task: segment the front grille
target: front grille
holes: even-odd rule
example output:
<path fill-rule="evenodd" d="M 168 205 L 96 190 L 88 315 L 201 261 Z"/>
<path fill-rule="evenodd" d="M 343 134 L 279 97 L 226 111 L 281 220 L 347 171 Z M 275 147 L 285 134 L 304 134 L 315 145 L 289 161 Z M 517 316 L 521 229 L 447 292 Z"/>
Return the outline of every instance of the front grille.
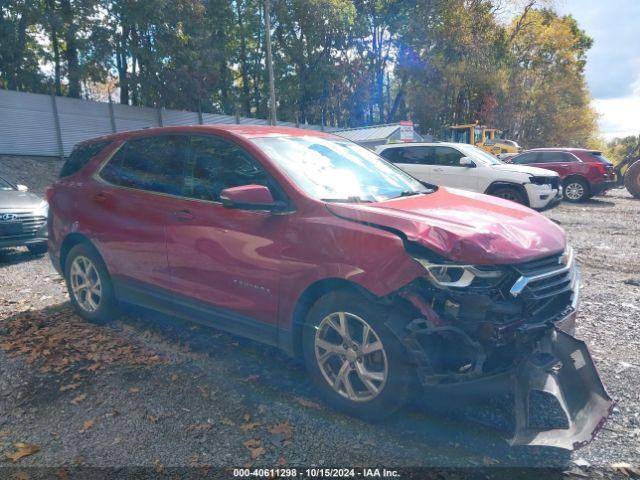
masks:
<path fill-rule="evenodd" d="M 0 240 L 18 240 L 27 239 L 35 237 L 38 231 L 45 225 L 47 220 L 45 216 L 37 215 L 30 213 L 16 213 L 17 217 L 16 219 L 10 222 L 0 222 Z"/>
<path fill-rule="evenodd" d="M 518 296 L 524 301 L 524 309 L 529 321 L 537 322 L 553 318 L 563 312 L 572 302 L 572 290 L 576 272 L 571 254 L 568 262 L 569 268 L 563 261 L 563 254 L 558 254 L 513 266 L 519 277 L 511 292 L 513 296 Z"/>

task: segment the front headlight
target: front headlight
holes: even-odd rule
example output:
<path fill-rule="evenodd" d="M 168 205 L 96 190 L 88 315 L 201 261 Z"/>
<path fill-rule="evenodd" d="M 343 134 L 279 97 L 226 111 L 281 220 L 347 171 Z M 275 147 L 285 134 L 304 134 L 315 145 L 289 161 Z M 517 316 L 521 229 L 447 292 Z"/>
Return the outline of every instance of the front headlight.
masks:
<path fill-rule="evenodd" d="M 43 200 L 41 203 L 34 212 L 35 216 L 40 216 L 47 217 L 48 215 L 48 210 L 49 206 L 47 202 Z"/>
<path fill-rule="evenodd" d="M 435 264 L 426 259 L 418 257 L 412 257 L 424 267 L 430 280 L 438 286 L 447 288 L 450 287 L 468 287 L 477 278 L 496 280 L 504 276 L 505 272 L 498 268 L 481 266 L 448 264 Z"/>

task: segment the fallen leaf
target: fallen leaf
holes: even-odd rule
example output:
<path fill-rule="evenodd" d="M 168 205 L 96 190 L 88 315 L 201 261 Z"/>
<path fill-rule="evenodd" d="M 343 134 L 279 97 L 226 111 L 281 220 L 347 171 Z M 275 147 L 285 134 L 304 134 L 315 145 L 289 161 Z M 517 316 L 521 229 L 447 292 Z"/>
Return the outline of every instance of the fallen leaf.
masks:
<path fill-rule="evenodd" d="M 17 450 L 13 453 L 9 453 L 5 454 L 5 457 L 15 463 L 22 458 L 32 455 L 40 451 L 40 447 L 36 445 L 32 444 L 28 444 L 23 442 L 18 442 L 13 445 Z"/>
<path fill-rule="evenodd" d="M 137 387 L 132 387 L 127 390 L 131 393 L 139 393 L 141 390 L 141 388 Z"/>
<path fill-rule="evenodd" d="M 252 448 L 256 448 L 261 445 L 261 441 L 257 439 L 250 439 L 243 442 L 243 444 L 244 446 L 250 449 Z"/>
<path fill-rule="evenodd" d="M 242 443 L 250 452 L 251 459 L 255 459 L 265 454 L 266 450 L 261 446 L 261 441 L 256 439 L 250 439 Z"/>
<path fill-rule="evenodd" d="M 171 381 L 175 382 L 178 378 L 179 377 L 175 374 L 172 374 L 170 377 Z"/>
<path fill-rule="evenodd" d="M 273 435 L 281 437 L 280 441 L 283 442 L 289 440 L 293 437 L 293 430 L 291 425 L 286 421 L 273 425 L 270 429 L 269 427 L 269 432 Z"/>
<path fill-rule="evenodd" d="M 305 407 L 317 409 L 322 409 L 322 407 L 320 404 L 304 398 L 302 397 L 295 397 L 295 401 L 301 405 Z"/>
<path fill-rule="evenodd" d="M 194 424 L 189 426 L 186 430 L 187 432 L 200 431 L 206 431 L 212 428 L 212 425 L 208 423 L 205 423 L 201 424 Z"/>
<path fill-rule="evenodd" d="M 77 405 L 86 399 L 87 395 L 88 394 L 81 394 L 74 398 L 70 403 Z"/>
<path fill-rule="evenodd" d="M 159 420 L 159 416 L 149 415 L 148 414 L 146 418 L 153 423 L 155 423 Z"/>
<path fill-rule="evenodd" d="M 257 447 L 259 448 L 251 449 L 250 451 L 250 455 L 252 459 L 255 459 L 265 454 L 266 452 L 266 450 L 262 447 Z"/>
<path fill-rule="evenodd" d="M 94 420 L 90 420 L 85 420 L 83 423 L 83 428 L 78 432 L 82 433 L 86 432 L 94 426 Z"/>
<path fill-rule="evenodd" d="M 261 425 L 261 423 L 257 422 L 248 422 L 241 425 L 240 428 L 243 432 L 248 432 L 246 431 L 252 430 L 257 427 Z"/>
<path fill-rule="evenodd" d="M 160 473 L 165 470 L 163 469 L 165 468 L 163 464 L 161 463 L 160 459 L 156 459 L 154 462 L 155 470 L 158 473 Z"/>
<path fill-rule="evenodd" d="M 15 478 L 17 480 L 29 480 L 29 476 L 27 472 L 23 471 L 18 471 L 15 475 L 14 479 Z"/>
<path fill-rule="evenodd" d="M 78 383 L 71 383 L 73 384 L 69 384 L 61 386 L 59 389 L 60 392 L 64 392 L 70 390 L 76 389 L 76 388 L 82 384 Z"/>

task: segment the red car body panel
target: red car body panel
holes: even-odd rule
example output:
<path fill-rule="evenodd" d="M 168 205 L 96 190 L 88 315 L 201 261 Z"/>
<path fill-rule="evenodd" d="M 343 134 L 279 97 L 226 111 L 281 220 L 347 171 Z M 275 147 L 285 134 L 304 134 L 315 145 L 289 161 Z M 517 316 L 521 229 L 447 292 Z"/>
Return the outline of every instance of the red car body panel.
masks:
<path fill-rule="evenodd" d="M 49 241 L 52 258 L 58 263 L 63 240 L 71 233 L 79 233 L 89 238 L 103 257 L 113 277 L 138 281 L 291 331 L 295 308 L 303 293 L 316 282 L 334 279 L 351 282 L 379 297 L 391 294 L 424 274 L 423 268 L 407 254 L 402 235 L 449 259 L 465 263 L 490 264 L 522 262 L 562 251 L 566 239 L 561 229 L 541 215 L 525 207 L 488 196 L 440 188 L 436 193 L 371 204 L 330 204 L 307 197 L 249 138 L 270 135 L 308 135 L 326 138 L 336 138 L 326 133 L 288 128 L 253 126 L 188 126 L 129 132 L 101 138 L 112 140 L 112 144 L 79 172 L 56 182 L 50 195 L 51 220 Z M 265 212 L 225 208 L 220 204 L 110 186 L 94 176 L 106 159 L 128 138 L 170 133 L 213 134 L 232 140 L 251 154 L 277 181 L 295 209 L 287 214 L 275 215 Z"/>
<path fill-rule="evenodd" d="M 583 149 L 579 148 L 540 148 L 528 150 L 522 153 L 549 152 L 561 152 L 570 154 L 579 161 L 567 162 L 528 163 L 526 165 L 552 170 L 558 173 L 562 180 L 570 176 L 575 176 L 583 178 L 588 182 L 594 194 L 600 193 L 615 186 L 616 176 L 613 166 L 606 165 L 595 158 L 591 154 L 594 150 Z M 519 156 L 510 157 L 510 162 L 512 162 Z"/>

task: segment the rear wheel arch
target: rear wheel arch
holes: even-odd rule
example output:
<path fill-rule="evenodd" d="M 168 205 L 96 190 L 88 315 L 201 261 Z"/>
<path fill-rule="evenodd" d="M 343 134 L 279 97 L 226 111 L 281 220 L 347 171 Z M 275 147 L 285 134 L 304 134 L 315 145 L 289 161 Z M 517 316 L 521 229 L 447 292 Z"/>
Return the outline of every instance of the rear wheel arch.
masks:
<path fill-rule="evenodd" d="M 308 313 L 314 304 L 323 296 L 329 293 L 341 291 L 353 293 L 361 296 L 371 301 L 376 301 L 377 297 L 373 294 L 363 287 L 351 281 L 339 278 L 327 278 L 315 282 L 307 287 L 297 300 L 293 313 L 291 325 L 292 325 L 292 331 L 293 351 L 296 358 L 302 358 L 302 341 L 303 327 Z"/>
<path fill-rule="evenodd" d="M 83 234 L 77 232 L 73 232 L 66 236 L 61 245 L 60 252 L 60 267 L 62 272 L 66 271 L 65 270 L 65 265 L 67 257 L 71 249 L 76 245 L 81 243 L 87 245 L 94 250 L 104 263 L 104 259 L 103 257 L 95 246 L 88 237 Z"/>
<path fill-rule="evenodd" d="M 591 195 L 591 184 L 585 176 L 577 174 L 571 174 L 564 178 L 562 182 L 563 187 L 563 191 L 566 192 L 566 186 L 574 182 L 578 181 L 585 185 L 586 191 L 585 199 L 588 199 Z M 565 197 L 566 199 L 566 194 Z"/>

